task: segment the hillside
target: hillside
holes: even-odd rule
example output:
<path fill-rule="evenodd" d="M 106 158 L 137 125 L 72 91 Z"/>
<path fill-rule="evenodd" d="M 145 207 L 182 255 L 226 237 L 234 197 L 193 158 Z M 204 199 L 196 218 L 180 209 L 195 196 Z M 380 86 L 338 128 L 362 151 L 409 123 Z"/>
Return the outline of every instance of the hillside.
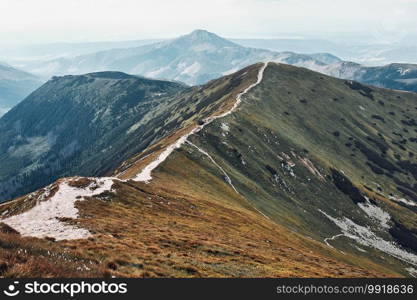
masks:
<path fill-rule="evenodd" d="M 162 138 L 179 130 L 184 126 L 198 122 L 208 113 L 215 109 L 243 82 L 238 75 L 225 77 L 213 81 L 202 87 L 187 88 L 183 85 L 167 81 L 152 80 L 116 72 L 101 72 L 77 76 L 55 77 L 32 94 L 0 120 L 0 202 L 18 196 L 50 183 L 57 178 L 76 175 L 91 176 L 102 176 L 113 170 L 122 162 Z"/>
<path fill-rule="evenodd" d="M 35 76 L 26 72 L 16 69 L 8 65 L 2 64 L 0 62 L 0 117 L 12 107 L 22 100 L 30 93 L 41 85 L 41 80 Z"/>
<path fill-rule="evenodd" d="M 0 206 L 5 225 L 0 236 L 6 277 L 19 274 L 19 268 L 32 276 L 74 276 L 78 266 L 83 276 L 122 276 L 189 277 L 204 276 L 227 277 L 356 277 L 413 276 L 417 264 L 416 169 L 416 94 L 375 88 L 352 81 L 336 79 L 304 69 L 281 64 L 257 64 L 203 86 L 183 91 L 173 97 L 169 116 L 177 123 L 169 127 L 170 122 L 159 123 L 159 129 L 167 133 L 158 135 L 145 146 L 139 137 L 131 144 L 140 143 L 136 152 L 117 167 L 108 169 L 100 162 L 101 178 L 63 178 L 40 190 Z M 24 254 L 6 255 L 17 248 L 25 249 Z M 188 105 L 198 103 L 187 116 Z M 42 262 L 37 262 L 38 253 L 51 253 L 41 257 Z M 37 268 L 40 263 L 52 266 L 47 269 Z"/>
<path fill-rule="evenodd" d="M 396 92 L 365 86 L 355 82 L 335 79 L 306 70 L 283 65 L 271 64 L 266 70 L 262 83 L 249 94 L 239 110 L 232 115 L 212 123 L 199 133 L 190 137 L 190 144 L 186 145 L 184 151 L 175 152 L 161 169 L 161 175 L 172 181 L 175 176 L 180 183 L 184 177 L 193 183 L 194 188 L 206 185 L 208 174 L 215 174 L 226 179 L 233 191 L 248 201 L 257 211 L 279 224 L 349 253 L 364 256 L 404 274 L 417 263 L 417 244 L 415 208 L 417 204 L 416 185 L 416 122 L 416 94 Z M 184 160 L 197 165 L 195 173 L 183 171 Z"/>
<path fill-rule="evenodd" d="M 124 159 L 146 147 L 159 133 L 157 129 L 158 123 L 163 121 L 171 108 L 171 97 L 184 90 L 184 86 L 173 82 L 155 81 L 116 72 L 105 72 L 76 76 L 54 77 L 0 119 L 0 202 L 21 195 L 43 186 L 60 177 L 70 174 L 100 174 L 113 168 Z"/>

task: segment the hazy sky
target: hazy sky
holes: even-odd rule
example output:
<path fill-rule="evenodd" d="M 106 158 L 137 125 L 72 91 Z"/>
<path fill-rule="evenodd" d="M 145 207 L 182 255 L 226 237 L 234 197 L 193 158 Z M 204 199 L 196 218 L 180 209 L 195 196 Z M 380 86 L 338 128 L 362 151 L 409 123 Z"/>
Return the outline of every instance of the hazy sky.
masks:
<path fill-rule="evenodd" d="M 298 34 L 303 36 L 340 32 L 360 32 L 381 40 L 395 40 L 415 31 L 417 27 L 417 0 L 204 0 L 163 0 L 0 0 L 0 43 L 21 42 L 34 42 L 120 40 L 148 38 L 161 38 L 172 37 L 186 33 L 198 28 L 206 29 L 226 37 L 292 37 Z"/>

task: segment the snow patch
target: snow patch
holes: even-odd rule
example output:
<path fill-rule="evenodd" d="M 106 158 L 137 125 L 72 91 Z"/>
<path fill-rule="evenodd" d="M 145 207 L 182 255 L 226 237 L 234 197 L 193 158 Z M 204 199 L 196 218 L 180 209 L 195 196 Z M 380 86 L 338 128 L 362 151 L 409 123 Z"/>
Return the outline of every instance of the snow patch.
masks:
<path fill-rule="evenodd" d="M 403 76 L 411 72 L 411 69 L 403 68 L 401 66 L 398 70 L 398 72 L 401 73 L 399 74 Z"/>
<path fill-rule="evenodd" d="M 199 72 L 201 68 L 201 64 L 197 62 L 194 62 L 194 63 L 184 69 L 181 73 L 181 75 L 185 75 L 194 76 Z"/>
<path fill-rule="evenodd" d="M 412 267 L 404 269 L 413 277 L 417 278 L 417 269 L 416 269 Z"/>
<path fill-rule="evenodd" d="M 355 240 L 359 244 L 369 247 L 372 247 L 403 261 L 413 265 L 417 267 L 417 255 L 408 252 L 395 243 L 390 241 L 387 241 L 379 237 L 367 227 L 362 226 L 355 223 L 350 219 L 345 217 L 341 218 L 336 218 L 332 217 L 323 211 L 319 209 L 320 212 L 324 215 L 342 230 L 342 234 L 349 238 Z"/>
<path fill-rule="evenodd" d="M 400 202 L 410 206 L 417 206 L 417 203 L 414 202 L 406 199 L 405 198 L 401 198 L 393 196 L 389 196 L 389 199 L 394 201 L 396 202 Z"/>
<path fill-rule="evenodd" d="M 222 123 L 221 125 L 221 129 L 226 132 L 229 132 L 230 128 L 228 124 L 226 123 Z"/>
<path fill-rule="evenodd" d="M 209 52 L 214 51 L 216 50 L 216 46 L 212 45 L 214 44 L 206 43 L 201 43 L 192 47 L 191 50 L 195 52 Z"/>
<path fill-rule="evenodd" d="M 325 238 L 324 241 L 326 244 L 328 246 L 332 248 L 334 248 L 328 241 L 334 240 L 339 237 L 344 236 L 344 234 L 339 234 L 335 235 L 329 238 Z"/>
<path fill-rule="evenodd" d="M 28 236 L 41 238 L 46 237 L 51 237 L 57 240 L 66 240 L 87 238 L 92 235 L 88 230 L 81 228 L 62 222 L 57 218 L 67 218 L 76 219 L 78 216 L 78 211 L 75 205 L 75 201 L 82 201 L 84 197 L 90 197 L 95 196 L 110 190 L 115 178 L 87 178 L 92 181 L 87 187 L 83 188 L 74 187 L 69 185 L 69 178 L 60 183 L 56 192 L 49 200 L 44 200 L 50 196 L 52 186 L 47 187 L 42 195 L 37 199 L 37 205 L 24 213 L 3 219 L 2 222 L 19 231 L 22 236 Z M 78 178 L 71 178 L 76 180 Z"/>
<path fill-rule="evenodd" d="M 141 122 L 138 122 L 136 123 L 129 128 L 126 133 L 127 134 L 133 133 L 135 131 L 140 128 L 141 124 Z"/>
<path fill-rule="evenodd" d="M 197 127 L 191 131 L 187 134 L 183 136 L 180 137 L 175 143 L 170 145 L 158 156 L 156 160 L 153 161 L 149 164 L 144 167 L 139 174 L 136 175 L 133 179 L 134 181 L 145 182 L 149 182 L 152 178 L 151 174 L 154 169 L 158 167 L 161 163 L 165 161 L 172 152 L 176 149 L 182 146 L 189 136 L 190 135 L 194 133 L 198 127 Z"/>
<path fill-rule="evenodd" d="M 379 223 L 381 227 L 385 229 L 389 229 L 391 227 L 388 223 L 391 219 L 390 215 L 379 207 L 375 205 L 372 204 L 366 196 L 366 202 L 364 203 L 358 203 L 358 205 L 370 218 Z"/>
<path fill-rule="evenodd" d="M 361 252 L 366 253 L 367 251 L 355 245 L 354 246 L 357 250 Z"/>

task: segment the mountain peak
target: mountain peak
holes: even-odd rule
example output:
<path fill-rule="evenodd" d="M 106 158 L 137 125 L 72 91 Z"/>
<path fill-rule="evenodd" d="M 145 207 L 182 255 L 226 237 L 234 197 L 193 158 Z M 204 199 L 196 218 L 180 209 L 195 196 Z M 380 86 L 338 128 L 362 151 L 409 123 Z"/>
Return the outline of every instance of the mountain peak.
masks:
<path fill-rule="evenodd" d="M 197 43 L 209 43 L 216 46 L 221 47 L 229 46 L 239 47 L 238 45 L 226 39 L 221 37 L 214 33 L 201 29 L 197 29 L 186 35 L 184 35 L 175 40 L 177 42 L 186 42 L 191 44 L 189 45 L 194 45 Z"/>
<path fill-rule="evenodd" d="M 208 37 L 213 36 L 218 37 L 217 35 L 208 31 L 204 29 L 195 29 L 197 30 L 193 30 L 189 35 L 189 36 L 202 37 Z"/>

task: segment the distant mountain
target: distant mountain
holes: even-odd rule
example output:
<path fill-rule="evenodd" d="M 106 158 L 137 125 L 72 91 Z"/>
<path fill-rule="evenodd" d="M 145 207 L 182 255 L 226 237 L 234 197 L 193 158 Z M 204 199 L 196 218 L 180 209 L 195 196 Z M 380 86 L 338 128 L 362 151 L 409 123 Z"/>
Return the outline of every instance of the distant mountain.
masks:
<path fill-rule="evenodd" d="M 411 44 L 378 44 L 350 46 L 351 54 L 348 56 L 346 56 L 347 59 L 370 66 L 375 66 L 388 64 L 397 62 L 398 63 L 408 63 L 417 64 L 417 46 Z M 417 37 L 413 36 L 410 41 L 415 41 Z"/>
<path fill-rule="evenodd" d="M 14 188 L 14 194 L 31 193 L 0 205 L 0 255 L 6 266 L 3 276 L 33 276 L 150 277 L 408 277 L 415 276 L 417 261 L 417 139 L 417 94 L 378 88 L 350 80 L 343 80 L 286 64 L 258 63 L 200 86 L 189 88 L 170 82 L 156 81 L 113 72 L 55 78 L 39 89 L 0 120 L 0 165 L 3 196 L 8 188 Z M 18 260 L 11 254 L 19 250 L 24 259 Z M 71 176 L 53 182 L 54 176 Z M 34 191 L 43 182 L 50 184 Z"/>
<path fill-rule="evenodd" d="M 231 39 L 231 41 L 246 47 L 260 48 L 278 52 L 289 51 L 300 53 L 315 53 L 328 52 L 342 58 L 347 61 L 351 61 L 369 66 L 373 66 L 384 65 L 392 63 L 408 63 L 417 64 L 417 46 L 413 43 L 416 39 L 415 35 L 407 38 L 411 43 L 404 41 L 400 43 L 386 43 L 370 42 L 373 38 L 369 37 L 362 41 L 353 39 L 352 41 L 336 41 L 321 39 L 315 39 L 297 38 L 287 39 L 283 38 L 279 39 Z"/>
<path fill-rule="evenodd" d="M 323 52 L 306 54 L 299 54 L 289 51 L 279 52 L 256 48 L 245 47 L 204 30 L 196 30 L 189 34 L 173 39 L 139 47 L 109 50 L 71 58 L 63 58 L 47 61 L 39 61 L 25 66 L 26 69 L 45 78 L 55 75 L 80 74 L 110 70 L 142 75 L 146 77 L 179 81 L 192 85 L 205 83 L 215 78 L 232 73 L 251 64 L 262 61 L 269 61 L 280 62 L 303 67 L 339 78 L 350 79 L 386 88 L 416 91 L 417 85 L 415 73 L 403 74 L 394 70 L 397 65 L 399 68 L 414 69 L 413 65 L 394 64 L 394 66 L 368 67 L 342 60 L 333 54 Z M 260 39 L 254 44 L 247 41 L 245 45 L 264 45 Z M 290 43 L 295 41 L 289 40 L 282 47 Z M 388 81 L 385 77 L 388 73 L 390 72 Z M 297 41 L 302 44 L 309 41 Z M 318 44 L 318 40 L 313 43 Z"/>
<path fill-rule="evenodd" d="M 340 61 L 325 67 L 322 72 L 335 77 L 354 80 L 380 87 L 417 92 L 417 65 L 413 64 L 399 64 L 397 63 L 379 67 L 366 67 L 356 63 Z"/>
<path fill-rule="evenodd" d="M 340 62 L 342 62 L 342 60 L 338 57 L 332 54 L 328 53 L 314 53 L 312 54 L 307 54 L 311 57 L 326 64 L 332 64 Z"/>
<path fill-rule="evenodd" d="M 347 47 L 338 43 L 327 40 L 321 39 L 288 38 L 283 38 L 259 39 L 253 38 L 251 39 L 232 39 L 230 40 L 245 47 L 257 48 L 266 49 L 276 52 L 284 52 L 288 51 L 292 52 L 308 54 L 309 53 L 324 53 L 322 52 L 332 53 L 338 56 L 344 57 L 348 57 L 352 55 L 352 51 Z"/>
<path fill-rule="evenodd" d="M 239 45 L 204 30 L 195 30 L 190 34 L 171 40 L 135 48 L 117 49 L 71 58 L 63 58 L 46 62 L 40 62 L 25 68 L 32 72 L 44 76 L 75 74 L 81 74 L 91 72 L 111 70 L 125 72 L 131 74 L 139 74 L 147 77 L 180 81 L 191 85 L 204 83 L 210 80 L 236 71 L 244 67 L 257 62 L 266 60 L 283 62 L 301 66 L 318 67 L 325 64 L 306 55 L 302 55 L 289 52 L 278 53 L 267 50 L 248 48 Z"/>
<path fill-rule="evenodd" d="M 12 45 L 9 46 L 3 45 L 0 50 L 0 59 L 10 62 L 17 66 L 25 66 L 36 60 L 42 61 L 65 57 L 72 57 L 89 54 L 102 51 L 120 48 L 126 48 L 137 47 L 158 42 L 160 42 L 160 39 L 146 39 L 142 40 L 120 41 L 87 42 L 83 43 L 48 43 L 44 44 Z"/>
<path fill-rule="evenodd" d="M 12 107 L 22 100 L 31 92 L 38 88 L 42 83 L 40 79 L 34 75 L 28 73 L 14 68 L 4 63 L 0 63 L 0 116 L 2 115 Z"/>

